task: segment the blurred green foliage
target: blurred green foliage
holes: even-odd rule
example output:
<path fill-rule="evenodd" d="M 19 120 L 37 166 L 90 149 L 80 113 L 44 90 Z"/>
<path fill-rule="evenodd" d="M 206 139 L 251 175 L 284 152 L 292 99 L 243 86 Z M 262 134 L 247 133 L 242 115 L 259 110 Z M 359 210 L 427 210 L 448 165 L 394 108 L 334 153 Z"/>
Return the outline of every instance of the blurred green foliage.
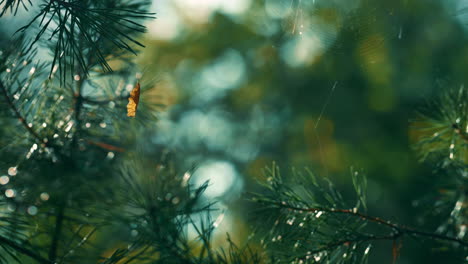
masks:
<path fill-rule="evenodd" d="M 435 227 L 440 219 L 436 217 L 422 219 L 418 217 L 425 208 L 417 200 L 426 195 L 437 192 L 438 182 L 433 178 L 445 176 L 431 173 L 431 167 L 418 162 L 418 155 L 410 148 L 414 142 L 409 121 L 417 116 L 416 112 L 426 103 L 445 90 L 460 87 L 467 81 L 467 26 L 461 10 L 462 1 L 389 1 L 375 0 L 349 1 L 253 1 L 245 12 L 234 15 L 222 10 L 216 10 L 204 20 L 193 19 L 182 0 L 174 4 L 180 25 L 176 30 L 164 28 L 164 15 L 153 23 L 160 31 L 173 30 L 177 32 L 172 39 L 150 38 L 140 64 L 150 67 L 151 72 L 169 74 L 178 95 L 173 107 L 176 121 L 186 110 L 195 109 L 209 112 L 210 107 L 219 107 L 226 111 L 232 120 L 245 120 L 250 112 L 261 108 L 266 119 L 277 116 L 276 123 L 264 131 L 260 131 L 267 139 L 270 134 L 279 134 L 271 139 L 256 141 L 261 147 L 255 158 L 240 165 L 245 176 L 249 190 L 251 179 L 257 178 L 260 170 L 274 160 L 282 167 L 295 166 L 311 166 L 322 175 L 328 175 L 345 189 L 351 189 L 347 172 L 351 165 L 364 169 L 369 179 L 369 206 L 374 212 L 415 225 L 424 222 Z M 206 84 L 197 81 L 210 64 L 232 50 L 241 56 L 245 70 L 240 81 L 215 100 L 199 103 L 204 98 L 200 94 Z M 402 250 L 401 263 L 451 263 L 459 257 L 446 249 L 421 250 L 434 245 L 407 241 Z M 379 263 L 384 259 L 391 259 L 390 244 L 382 242 L 370 259 L 370 263 Z M 228 67 L 217 72 L 216 78 L 233 70 Z M 239 211 L 249 210 L 240 206 Z"/>

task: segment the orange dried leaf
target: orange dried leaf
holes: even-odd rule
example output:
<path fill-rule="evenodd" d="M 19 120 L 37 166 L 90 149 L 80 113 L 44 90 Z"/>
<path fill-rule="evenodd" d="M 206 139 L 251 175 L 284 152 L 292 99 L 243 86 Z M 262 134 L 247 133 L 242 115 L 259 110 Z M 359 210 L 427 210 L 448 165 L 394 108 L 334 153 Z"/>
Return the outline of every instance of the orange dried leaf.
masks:
<path fill-rule="evenodd" d="M 131 117 L 135 117 L 137 109 L 139 103 L 140 91 L 140 85 L 138 81 L 135 86 L 131 92 L 129 98 L 128 97 L 129 102 L 127 105 L 127 116 Z"/>

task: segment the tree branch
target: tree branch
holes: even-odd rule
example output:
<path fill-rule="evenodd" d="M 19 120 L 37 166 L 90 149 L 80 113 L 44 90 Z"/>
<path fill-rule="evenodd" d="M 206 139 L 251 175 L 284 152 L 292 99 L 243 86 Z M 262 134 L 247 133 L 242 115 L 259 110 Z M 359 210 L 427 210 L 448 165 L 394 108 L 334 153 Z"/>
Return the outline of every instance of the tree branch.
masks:
<path fill-rule="evenodd" d="M 296 207 L 291 205 L 279 203 L 272 203 L 276 206 L 287 209 L 296 211 L 305 212 L 325 212 L 333 214 L 344 214 L 356 217 L 372 222 L 392 228 L 399 236 L 410 235 L 414 235 L 418 236 L 425 237 L 435 240 L 441 240 L 454 242 L 465 247 L 468 247 L 468 241 L 449 236 L 428 232 L 417 230 L 416 229 L 393 223 L 389 221 L 376 217 L 368 215 L 358 212 L 354 210 L 344 209 L 322 208 L 306 208 Z"/>

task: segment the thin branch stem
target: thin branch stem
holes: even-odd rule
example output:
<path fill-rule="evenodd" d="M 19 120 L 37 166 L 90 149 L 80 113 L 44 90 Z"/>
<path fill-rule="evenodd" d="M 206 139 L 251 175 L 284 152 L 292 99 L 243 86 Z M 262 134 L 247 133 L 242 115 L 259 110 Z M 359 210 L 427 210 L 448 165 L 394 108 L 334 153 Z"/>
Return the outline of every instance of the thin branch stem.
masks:
<path fill-rule="evenodd" d="M 390 222 L 381 218 L 368 215 L 358 212 L 354 210 L 345 209 L 323 208 L 303 208 L 285 204 L 277 203 L 273 203 L 278 207 L 296 211 L 305 212 L 321 212 L 319 211 L 335 214 L 344 214 L 360 218 L 364 220 L 372 222 L 392 228 L 397 234 L 401 234 L 401 236 L 408 235 L 414 235 L 418 236 L 425 237 L 435 240 L 441 240 L 454 242 L 465 247 L 468 247 L 468 241 L 463 240 L 458 238 L 419 230 Z"/>

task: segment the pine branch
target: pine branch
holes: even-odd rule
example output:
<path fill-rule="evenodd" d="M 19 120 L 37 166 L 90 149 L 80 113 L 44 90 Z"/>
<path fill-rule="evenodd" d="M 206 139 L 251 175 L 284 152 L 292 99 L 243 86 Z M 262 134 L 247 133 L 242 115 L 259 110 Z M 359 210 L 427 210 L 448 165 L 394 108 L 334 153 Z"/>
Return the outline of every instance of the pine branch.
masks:
<path fill-rule="evenodd" d="M 11 10 L 9 11 L 15 15 L 16 15 L 19 9 L 20 3 L 27 12 L 28 10 L 28 8 L 24 0 L 1 0 L 0 2 L 0 6 L 4 5 L 1 8 L 4 9 L 0 11 L 0 17 L 1 17 L 6 13 L 9 8 Z M 32 6 L 32 4 L 31 0 L 27 0 L 28 4 Z"/>
<path fill-rule="evenodd" d="M 47 264 L 55 263 L 52 261 L 50 261 L 37 254 L 34 252 L 27 249 L 8 239 L 1 236 L 0 237 L 0 243 L 4 245 L 12 248 L 19 252 L 32 258 L 40 263 Z"/>
<path fill-rule="evenodd" d="M 343 240 L 335 241 L 317 249 L 308 251 L 305 255 L 298 257 L 298 259 L 307 259 L 311 257 L 314 257 L 315 254 L 326 251 L 331 251 L 337 248 L 338 247 L 345 245 L 349 245 L 355 243 L 364 242 L 368 242 L 380 240 L 390 240 L 394 241 L 399 238 L 402 234 L 400 233 L 394 233 L 394 234 L 383 236 L 375 236 L 371 235 L 365 236 L 361 236 L 357 238 L 353 239 L 347 239 Z"/>
<path fill-rule="evenodd" d="M 13 102 L 6 89 L 6 88 L 0 80 L 0 89 L 7 103 L 11 109 L 14 113 L 14 114 L 18 119 L 26 130 L 38 141 L 45 146 L 51 147 L 50 146 L 49 142 L 45 140 L 41 137 L 39 135 L 33 128 L 29 126 L 26 120 L 21 114 L 18 109 Z"/>
<path fill-rule="evenodd" d="M 123 50 L 127 53 L 138 54 L 133 45 L 144 47 L 136 38 L 137 34 L 145 32 L 147 27 L 139 23 L 144 19 L 154 19 L 154 13 L 149 13 L 144 11 L 148 5 L 149 1 L 142 1 L 138 3 L 129 3 L 125 1 L 72 1 L 50 0 L 43 4 L 37 15 L 26 25 L 20 28 L 17 32 L 26 32 L 35 22 L 39 22 L 39 30 L 29 46 L 30 50 L 49 30 L 48 39 L 53 41 L 53 61 L 51 65 L 50 76 L 57 64 L 61 72 L 60 81 L 65 81 L 68 73 L 73 73 L 78 69 L 86 76 L 93 65 L 85 63 L 83 52 L 92 53 L 96 61 L 105 72 L 113 72 L 108 62 L 109 57 L 115 57 L 119 50 Z M 80 45 L 75 42 L 80 39 L 87 45 L 86 50 L 80 48 Z"/>
<path fill-rule="evenodd" d="M 387 240 L 395 242 L 397 239 L 408 236 L 425 238 L 431 240 L 450 242 L 455 246 L 468 249 L 468 241 L 460 238 L 442 234 L 423 231 L 358 211 L 361 205 L 365 207 L 365 190 L 366 180 L 357 172 L 352 172 L 354 188 L 358 197 L 356 205 L 350 207 L 328 178 L 322 177 L 317 177 L 310 171 L 306 174 L 293 170 L 293 177 L 282 177 L 278 167 L 274 165 L 272 169 L 267 168 L 267 182 L 260 182 L 265 189 L 266 193 L 253 194 L 252 201 L 260 205 L 259 211 L 273 224 L 271 228 L 265 227 L 263 222 L 259 225 L 256 232 L 261 239 L 261 244 L 274 256 L 286 262 L 300 263 L 301 257 L 303 261 L 312 257 L 316 260 L 322 257 L 333 259 L 340 254 L 350 260 L 362 261 L 367 258 L 368 249 L 364 250 L 357 250 L 356 247 L 364 243 L 379 240 Z M 375 229 L 369 225 L 373 223 L 386 229 Z M 398 255 L 398 249 L 394 244 L 394 257 Z M 289 242 L 295 241 L 294 246 Z M 296 218 L 299 223 L 294 224 Z M 291 254 L 291 250 L 297 253 Z"/>
<path fill-rule="evenodd" d="M 314 212 L 312 213 L 325 212 L 335 214 L 343 214 L 351 216 L 360 218 L 364 220 L 380 224 L 391 228 L 395 231 L 395 235 L 390 235 L 386 237 L 392 240 L 398 237 L 408 235 L 414 235 L 418 236 L 425 237 L 435 240 L 440 240 L 454 242 L 464 247 L 468 247 L 468 241 L 449 236 L 417 230 L 413 228 L 408 227 L 393 223 L 390 222 L 381 218 L 368 215 L 361 213 L 356 210 L 343 209 L 325 208 L 302 208 L 286 204 L 279 203 L 275 203 L 265 202 L 268 204 L 273 205 L 279 208 L 282 208 L 299 212 Z M 385 239 L 385 237 L 368 237 L 375 239 Z M 260 199 L 259 202 L 263 202 Z"/>

